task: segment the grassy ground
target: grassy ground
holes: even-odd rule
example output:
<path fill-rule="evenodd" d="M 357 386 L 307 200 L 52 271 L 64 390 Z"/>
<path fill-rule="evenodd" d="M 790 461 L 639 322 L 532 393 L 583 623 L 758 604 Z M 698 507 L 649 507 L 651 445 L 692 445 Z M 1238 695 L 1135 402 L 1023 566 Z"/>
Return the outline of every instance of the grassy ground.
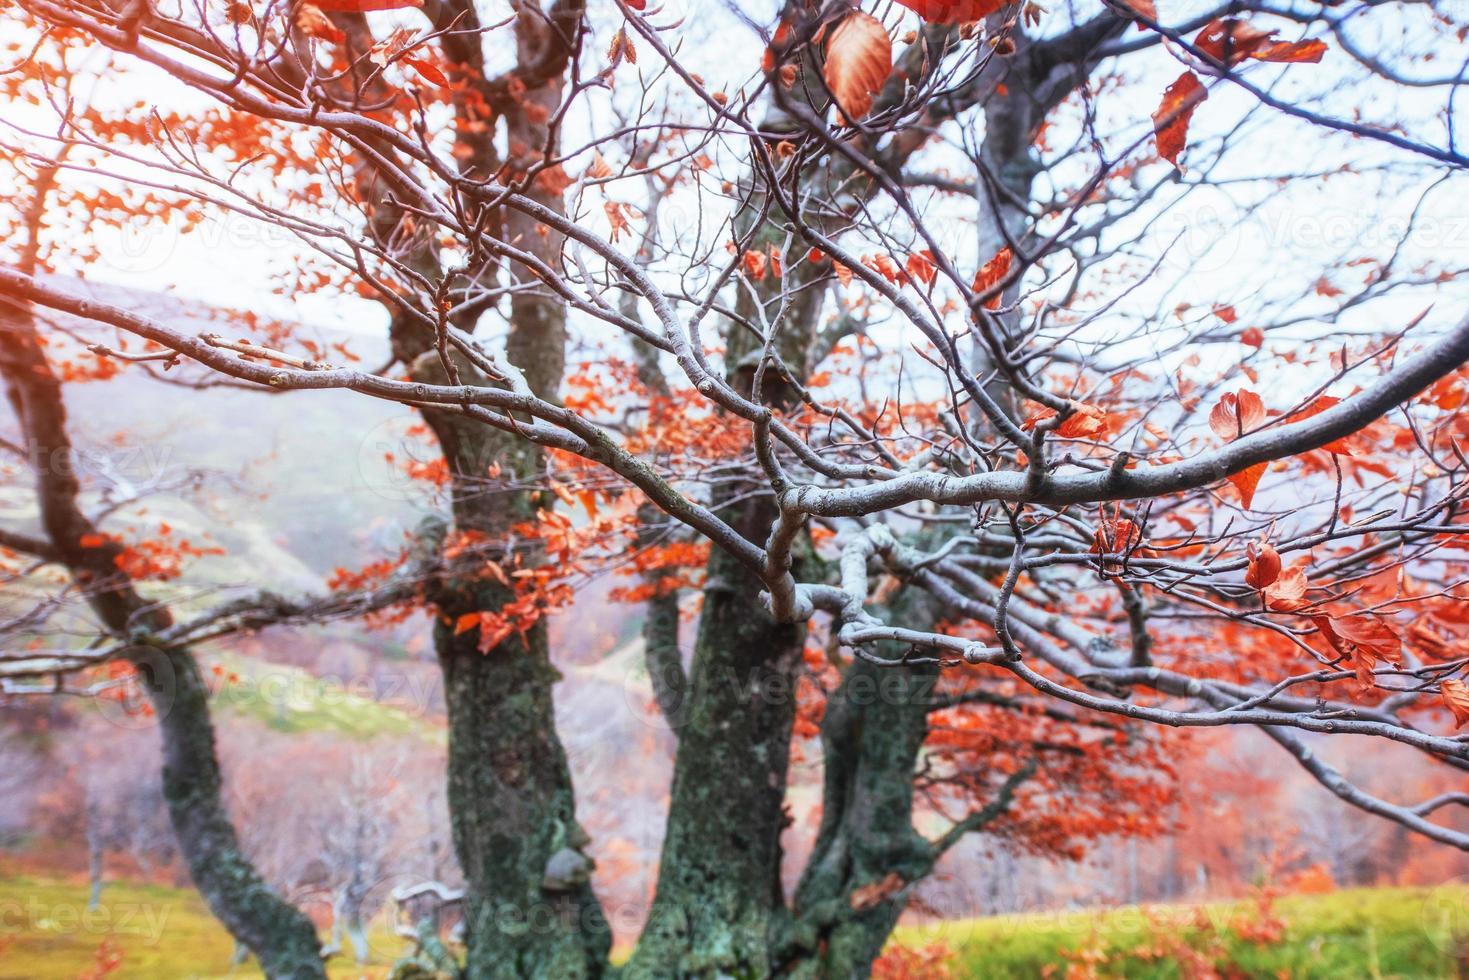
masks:
<path fill-rule="evenodd" d="M 1284 930 L 1278 942 L 1257 945 L 1235 934 L 1235 923 L 1262 921 L 1251 903 L 1008 916 L 901 928 L 894 940 L 915 947 L 941 940 L 955 953 L 953 976 L 996 980 L 1039 977 L 1051 965 L 1059 978 L 1065 974 L 1063 951 L 1091 950 L 1103 976 L 1180 978 L 1178 963 L 1167 954 L 1170 935 L 1202 948 L 1217 937 L 1211 956 L 1225 956 L 1248 977 L 1337 978 L 1449 978 L 1457 976 L 1453 953 L 1456 937 L 1469 937 L 1469 888 L 1446 888 L 1352 890 L 1280 899 L 1274 908 Z M 110 937 L 123 958 L 111 977 L 156 980 L 261 976 L 252 966 L 231 967 L 233 944 L 193 891 L 120 883 L 107 885 L 99 910 L 87 912 L 85 884 L 14 875 L 0 881 L 0 980 L 73 980 L 94 965 L 98 947 Z M 381 927 L 372 935 L 373 960 L 366 968 L 333 960 L 332 977 L 382 979 L 401 948 L 401 941 Z M 1159 956 L 1117 955 L 1152 948 Z"/>
<path fill-rule="evenodd" d="M 1059 951 L 1094 950 L 1101 975 L 1143 978 L 1177 978 L 1183 975 L 1174 956 L 1167 955 L 1172 936 L 1209 953 L 1222 968 L 1226 957 L 1248 977 L 1351 978 L 1434 980 L 1459 977 L 1454 954 L 1457 942 L 1469 943 L 1469 888 L 1449 886 L 1433 889 L 1361 889 L 1283 898 L 1275 902 L 1274 913 L 1284 927 L 1278 941 L 1258 944 L 1238 936 L 1235 924 L 1262 922 L 1253 902 L 1196 907 L 1130 908 L 996 917 L 901 928 L 894 940 L 914 947 L 940 939 L 954 952 L 954 976 L 993 979 L 1038 977 L 1051 965 L 1057 978 L 1065 976 L 1067 961 Z M 1162 956 L 1121 955 L 1128 951 L 1151 950 Z"/>
<path fill-rule="evenodd" d="M 119 968 L 107 976 L 124 980 L 182 980 L 229 977 L 250 980 L 263 976 L 254 965 L 232 966 L 233 940 L 210 914 L 197 892 L 150 885 L 108 883 L 98 909 L 87 911 L 87 887 L 83 884 L 28 877 L 11 877 L 0 880 L 0 980 L 72 980 L 95 966 L 98 948 L 109 937 L 122 956 Z M 384 929 L 377 929 L 370 938 L 374 960 L 364 968 L 336 958 L 330 971 L 334 980 L 385 978 L 404 942 Z"/>

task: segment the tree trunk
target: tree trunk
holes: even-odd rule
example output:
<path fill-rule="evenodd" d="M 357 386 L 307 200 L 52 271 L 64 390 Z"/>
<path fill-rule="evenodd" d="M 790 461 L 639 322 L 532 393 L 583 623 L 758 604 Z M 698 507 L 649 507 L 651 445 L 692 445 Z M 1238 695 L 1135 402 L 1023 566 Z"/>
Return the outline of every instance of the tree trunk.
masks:
<path fill-rule="evenodd" d="M 543 623 L 481 655 L 477 648 L 477 631 L 454 636 L 452 622 L 458 610 L 498 609 L 506 597 L 502 588 L 482 584 L 463 607 L 444 600 L 439 606 L 450 621 L 435 628 L 449 717 L 448 790 L 453 836 L 466 883 L 465 910 L 469 952 L 465 975 L 472 978 L 572 978 L 596 976 L 602 971 L 610 945 L 610 932 L 587 878 L 592 863 L 581 852 L 589 840 L 577 822 L 569 769 L 553 723 L 552 686 L 560 677 L 548 660 L 545 628 Z"/>
<path fill-rule="evenodd" d="M 104 852 L 101 829 L 99 823 L 101 817 L 100 807 L 93 797 L 92 791 L 89 787 L 86 791 L 85 814 L 85 836 L 88 852 L 89 895 L 88 910 L 94 910 L 99 907 L 103 884 L 103 870 Z"/>
<path fill-rule="evenodd" d="M 314 926 L 301 912 L 275 894 L 242 852 L 220 796 L 221 781 L 206 688 L 192 654 L 187 649 L 149 645 L 146 638 L 171 621 L 166 608 L 142 597 L 116 563 L 120 548 L 108 540 L 96 548 L 82 545 L 98 531 L 81 509 L 61 388 L 43 352 L 30 311 L 0 302 L 0 366 L 33 459 L 46 462 L 35 470 L 40 519 L 56 560 L 65 566 L 108 631 L 138 641 L 128 654 L 159 720 L 163 758 L 162 792 L 184 857 L 195 883 L 218 919 L 257 955 L 268 977 L 295 980 L 326 977 Z"/>
<path fill-rule="evenodd" d="M 793 923 L 784 965 L 791 976 L 848 980 L 868 975 L 907 902 L 907 885 L 925 876 L 933 865 L 932 848 L 913 828 L 913 777 L 919 752 L 928 732 L 928 704 L 938 672 L 936 666 L 880 667 L 859 659 L 849 666 L 837 691 L 828 700 L 822 726 L 824 776 L 822 821 L 816 844 L 796 892 Z"/>
<path fill-rule="evenodd" d="M 768 976 L 770 931 L 783 904 L 780 879 L 780 835 L 786 821 L 783 809 L 795 699 L 794 690 L 805 632 L 802 626 L 774 623 L 756 602 L 760 584 L 734 561 L 717 551 L 709 563 L 709 578 L 691 672 L 689 698 L 682 707 L 667 832 L 663 846 L 657 890 L 650 917 L 626 971 L 627 978 Z"/>

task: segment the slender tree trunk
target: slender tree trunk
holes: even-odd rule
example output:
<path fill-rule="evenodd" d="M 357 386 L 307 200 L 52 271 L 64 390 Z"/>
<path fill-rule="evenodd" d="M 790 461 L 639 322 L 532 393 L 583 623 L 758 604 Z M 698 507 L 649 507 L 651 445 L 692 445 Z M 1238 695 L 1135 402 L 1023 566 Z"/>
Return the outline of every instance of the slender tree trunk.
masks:
<path fill-rule="evenodd" d="M 301 912 L 274 893 L 242 851 L 220 795 L 221 782 L 206 687 L 192 654 L 186 649 L 148 644 L 147 638 L 170 623 L 167 609 L 142 597 L 115 564 L 120 548 L 109 542 L 86 548 L 82 542 L 98 533 L 78 503 L 80 487 L 71 464 L 72 454 L 60 384 L 46 359 L 30 312 L 8 302 L 0 302 L 0 368 L 34 460 L 41 522 L 56 559 L 67 568 L 107 630 L 136 641 L 128 655 L 150 699 L 159 724 L 163 758 L 162 790 L 180 847 L 192 877 L 214 914 L 258 957 L 268 977 L 294 980 L 325 977 L 316 930 Z"/>
<path fill-rule="evenodd" d="M 101 829 L 99 823 L 101 817 L 100 808 L 89 787 L 86 792 L 85 815 L 86 824 L 85 835 L 88 853 L 89 894 L 88 909 L 93 910 L 99 907 L 103 884 L 103 868 L 104 852 Z"/>

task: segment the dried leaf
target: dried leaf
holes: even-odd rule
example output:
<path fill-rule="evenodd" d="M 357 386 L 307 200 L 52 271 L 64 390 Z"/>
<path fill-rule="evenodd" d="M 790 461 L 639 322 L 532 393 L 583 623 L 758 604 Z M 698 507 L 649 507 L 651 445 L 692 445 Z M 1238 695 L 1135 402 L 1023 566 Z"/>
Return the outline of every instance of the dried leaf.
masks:
<path fill-rule="evenodd" d="M 1248 546 L 1248 566 L 1245 577 L 1245 583 L 1256 590 L 1263 590 L 1275 583 L 1281 576 L 1281 560 L 1277 551 L 1268 544 L 1262 543 L 1258 550 L 1252 545 Z"/>
<path fill-rule="evenodd" d="M 1207 91 L 1193 72 L 1187 70 L 1169 85 L 1158 108 L 1152 115 L 1158 155 L 1181 170 L 1176 158 L 1186 145 L 1189 122 L 1196 107 L 1209 97 Z"/>
<path fill-rule="evenodd" d="M 1457 679 L 1446 679 L 1440 683 L 1439 688 L 1440 695 L 1445 705 L 1453 714 L 1456 728 L 1462 728 L 1469 720 L 1469 684 Z"/>
<path fill-rule="evenodd" d="M 1264 590 L 1268 606 L 1274 610 L 1284 612 L 1296 611 L 1310 604 L 1304 597 L 1308 587 L 1308 581 L 1304 571 L 1300 566 L 1293 566 L 1283 570 L 1275 582 Z"/>
<path fill-rule="evenodd" d="M 826 45 L 825 81 L 835 100 L 844 121 L 848 123 L 865 115 L 870 109 L 875 96 L 885 83 L 892 69 L 892 53 L 891 40 L 880 21 L 865 12 L 853 11 L 832 30 Z"/>
<path fill-rule="evenodd" d="M 296 17 L 296 26 L 308 36 L 339 44 L 345 40 L 345 35 L 337 29 L 319 7 L 307 2 L 298 9 Z"/>
<path fill-rule="evenodd" d="M 423 59 L 411 57 L 406 57 L 402 60 L 417 72 L 423 78 L 433 84 L 446 88 L 450 87 L 449 79 L 432 63 Z"/>
<path fill-rule="evenodd" d="M 989 260 L 978 272 L 970 288 L 977 295 L 983 295 L 993 289 L 1008 275 L 1013 258 L 1012 250 L 1007 246 Z M 1001 295 L 998 291 L 994 296 L 987 299 L 984 304 L 987 309 L 997 309 L 1001 302 Z"/>

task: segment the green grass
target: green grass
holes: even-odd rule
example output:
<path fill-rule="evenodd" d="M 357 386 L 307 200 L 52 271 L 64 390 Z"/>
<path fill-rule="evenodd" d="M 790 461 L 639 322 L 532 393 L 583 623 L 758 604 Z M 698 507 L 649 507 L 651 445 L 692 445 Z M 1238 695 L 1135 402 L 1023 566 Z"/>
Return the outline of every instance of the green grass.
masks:
<path fill-rule="evenodd" d="M 1146 978 L 1179 978 L 1183 974 L 1172 960 L 1111 955 L 1156 945 L 1160 932 L 1180 933 L 1197 944 L 1205 931 L 1219 934 L 1227 957 L 1247 976 L 1269 978 L 1285 972 L 1295 980 L 1307 978 L 1448 978 L 1456 976 L 1452 952 L 1456 937 L 1469 937 L 1469 888 L 1448 886 L 1435 889 L 1365 889 L 1280 899 L 1275 908 L 1286 929 L 1278 943 L 1258 945 L 1235 936 L 1229 925 L 1238 918 L 1254 919 L 1252 903 L 1183 907 L 1134 908 L 996 917 L 900 928 L 893 941 L 921 947 L 940 938 L 955 953 L 954 976 L 990 980 L 1038 977 L 1049 964 L 1063 977 L 1066 963 L 1060 952 L 1092 945 L 1110 954 L 1101 975 Z M 85 884 L 14 875 L 0 880 L 0 980 L 71 980 L 92 966 L 98 946 L 110 936 L 123 953 L 122 965 L 111 977 L 146 980 L 261 977 L 255 966 L 232 967 L 233 942 L 192 890 L 123 883 L 107 884 L 99 910 L 87 913 Z M 380 923 L 372 935 L 373 961 L 361 968 L 340 957 L 331 962 L 331 977 L 382 979 L 404 946 Z M 1195 921 L 1211 924 L 1202 931 Z"/>
<path fill-rule="evenodd" d="M 420 692 L 404 692 L 406 707 L 377 701 L 333 678 L 321 678 L 304 669 L 219 652 L 208 657 L 206 670 L 218 665 L 226 674 L 234 673 L 238 680 L 226 684 L 217 677 L 209 678 L 217 689 L 212 700 L 216 710 L 248 716 L 280 732 L 330 731 L 353 738 L 368 739 L 383 734 L 413 736 L 440 744 L 445 737 L 442 729 L 422 716 L 421 707 L 411 703 Z"/>
<path fill-rule="evenodd" d="M 225 977 L 254 980 L 263 976 L 253 963 L 237 967 L 232 965 L 233 939 L 211 915 L 200 896 L 192 890 L 118 882 L 105 885 L 99 909 L 88 911 L 86 884 L 29 877 L 0 878 L 0 980 L 72 980 L 94 965 L 98 947 L 110 937 L 122 954 L 121 966 L 108 977 L 123 980 L 184 980 Z M 330 971 L 334 980 L 359 977 L 380 980 L 386 976 L 405 943 L 381 926 L 369 937 L 374 958 L 366 967 L 358 967 L 348 959 L 334 958 Z"/>
<path fill-rule="evenodd" d="M 1469 944 L 1469 887 L 1446 886 L 1433 889 L 1360 889 L 1278 899 L 1274 912 L 1285 924 L 1279 942 L 1259 944 L 1238 937 L 1230 926 L 1236 919 L 1257 919 L 1252 902 L 1224 903 L 1188 908 L 1175 906 L 1029 914 L 950 922 L 898 929 L 894 941 L 920 946 L 940 938 L 955 954 L 955 976 L 991 979 L 1038 977 L 1048 965 L 1063 977 L 1067 962 L 1060 951 L 1096 947 L 1109 956 L 1101 975 L 1134 978 L 1178 978 L 1184 975 L 1174 960 L 1124 955 L 1130 951 L 1160 946 L 1159 937 L 1175 934 L 1201 949 L 1209 932 L 1219 936 L 1225 956 L 1249 977 L 1334 978 L 1457 978 L 1453 952 L 1457 940 Z"/>

